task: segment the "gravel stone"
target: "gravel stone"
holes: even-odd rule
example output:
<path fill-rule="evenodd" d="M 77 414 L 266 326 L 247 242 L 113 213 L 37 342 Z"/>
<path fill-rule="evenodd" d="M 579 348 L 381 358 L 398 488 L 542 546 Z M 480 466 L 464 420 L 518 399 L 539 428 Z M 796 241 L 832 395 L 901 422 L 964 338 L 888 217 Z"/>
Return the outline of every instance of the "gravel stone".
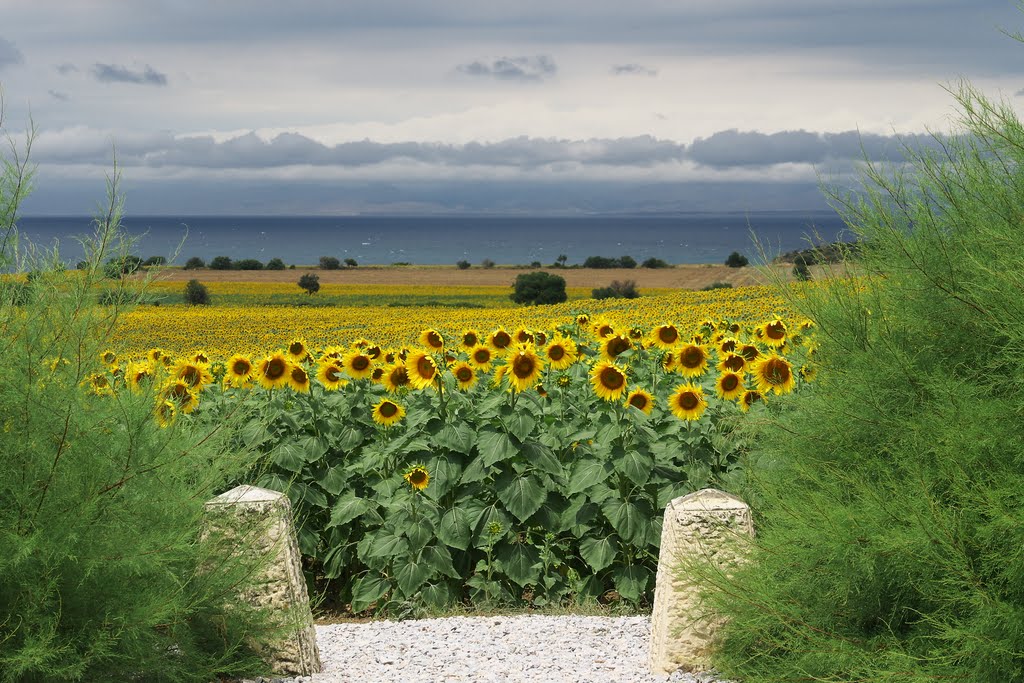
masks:
<path fill-rule="evenodd" d="M 464 617 L 322 625 L 315 627 L 324 671 L 316 675 L 279 679 L 261 679 L 278 683 L 461 683 L 728 683 L 711 675 L 676 672 L 669 676 L 651 675 L 648 670 L 649 616 L 619 617 L 519 615 L 515 616 Z"/>

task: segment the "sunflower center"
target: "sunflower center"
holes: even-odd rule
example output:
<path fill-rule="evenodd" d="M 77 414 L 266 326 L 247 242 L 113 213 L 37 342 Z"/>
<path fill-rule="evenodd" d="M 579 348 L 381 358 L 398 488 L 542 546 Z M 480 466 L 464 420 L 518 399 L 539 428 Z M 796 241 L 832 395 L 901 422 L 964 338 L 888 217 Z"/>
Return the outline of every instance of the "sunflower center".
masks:
<path fill-rule="evenodd" d="M 723 366 L 732 371 L 737 372 L 742 369 L 745 363 L 743 356 L 731 354 L 723 361 Z"/>
<path fill-rule="evenodd" d="M 427 480 L 427 474 L 425 471 L 417 469 L 418 470 L 413 470 L 410 474 L 410 483 L 415 486 L 420 486 L 424 484 Z"/>
<path fill-rule="evenodd" d="M 630 343 L 628 340 L 621 337 L 615 337 L 610 340 L 607 346 L 608 354 L 613 357 L 617 356 L 630 348 Z"/>
<path fill-rule="evenodd" d="M 288 349 L 290 354 L 296 356 L 301 355 L 304 351 L 304 345 L 299 342 L 294 342 L 289 345 Z"/>
<path fill-rule="evenodd" d="M 376 358 L 380 356 L 382 352 L 381 348 L 378 346 L 371 346 L 366 349 L 367 355 L 371 358 Z"/>
<path fill-rule="evenodd" d="M 354 370 L 359 371 L 364 371 L 370 366 L 370 360 L 367 356 L 359 355 L 353 358 L 351 362 L 351 366 Z"/>
<path fill-rule="evenodd" d="M 760 354 L 756 346 L 752 345 L 744 345 L 741 350 L 740 355 L 747 361 L 752 361 L 756 359 Z"/>
<path fill-rule="evenodd" d="M 685 367 L 690 369 L 699 367 L 704 362 L 705 358 L 704 354 L 701 349 L 695 346 L 689 346 L 680 354 L 680 363 Z"/>
<path fill-rule="evenodd" d="M 600 326 L 597 333 L 599 337 L 605 337 L 613 333 L 613 328 L 608 324 Z"/>
<path fill-rule="evenodd" d="M 461 382 L 467 382 L 471 380 L 473 376 L 473 371 L 469 368 L 464 366 L 458 368 L 455 373 L 456 378 Z"/>
<path fill-rule="evenodd" d="M 784 338 L 785 334 L 785 329 L 782 322 L 773 322 L 766 326 L 765 330 L 768 337 L 774 340 L 778 340 Z"/>
<path fill-rule="evenodd" d="M 340 371 L 338 367 L 331 364 L 325 371 L 324 377 L 330 382 L 338 382 L 341 378 Z"/>
<path fill-rule="evenodd" d="M 729 374 L 722 378 L 721 386 L 724 391 L 732 391 L 737 388 L 739 384 L 739 380 L 738 376 Z"/>
<path fill-rule="evenodd" d="M 475 362 L 482 364 L 489 362 L 490 358 L 490 351 L 485 348 L 480 348 L 475 351 L 473 357 Z"/>
<path fill-rule="evenodd" d="M 511 343 L 511 339 L 510 335 L 503 331 L 495 334 L 492 338 L 493 345 L 498 348 L 505 348 Z"/>
<path fill-rule="evenodd" d="M 105 352 L 102 359 L 105 363 L 109 364 L 113 363 L 116 359 L 115 353 L 110 352 Z"/>
<path fill-rule="evenodd" d="M 521 331 L 517 334 L 517 338 L 520 343 L 525 343 L 529 342 L 533 340 L 533 335 L 526 331 Z"/>
<path fill-rule="evenodd" d="M 392 402 L 386 401 L 380 405 L 379 411 L 382 417 L 388 418 L 392 417 L 396 415 L 398 411 L 398 406 Z"/>
<path fill-rule="evenodd" d="M 642 394 L 637 394 L 632 396 L 629 400 L 629 404 L 637 408 L 642 409 L 646 408 L 648 401 L 647 397 Z"/>
<path fill-rule="evenodd" d="M 761 400 L 761 394 L 756 391 L 748 391 L 743 397 L 743 401 L 748 406 L 754 402 Z"/>
<path fill-rule="evenodd" d="M 791 372 L 790 367 L 786 361 L 780 358 L 772 358 L 765 363 L 764 370 L 764 376 L 768 383 L 775 385 L 781 385 L 786 383 L 790 380 Z"/>
<path fill-rule="evenodd" d="M 553 361 L 558 361 L 562 359 L 565 355 L 565 349 L 560 345 L 554 345 L 548 349 L 548 357 Z"/>
<path fill-rule="evenodd" d="M 439 333 L 435 331 L 431 331 L 426 335 L 426 339 L 429 345 L 434 348 L 439 348 L 443 346 L 443 341 Z"/>
<path fill-rule="evenodd" d="M 736 347 L 736 340 L 728 340 L 723 342 L 720 348 L 724 352 L 734 352 Z"/>
<path fill-rule="evenodd" d="M 463 335 L 463 344 L 466 346 L 475 346 L 478 342 L 478 338 L 476 334 L 470 332 Z"/>
<path fill-rule="evenodd" d="M 607 367 L 602 370 L 599 376 L 602 386 L 610 390 L 615 390 L 619 389 L 624 385 L 625 379 L 624 375 L 617 369 L 612 367 Z"/>
<path fill-rule="evenodd" d="M 660 341 L 668 344 L 673 343 L 679 338 L 678 330 L 673 326 L 666 326 L 658 329 L 658 337 Z"/>
<path fill-rule="evenodd" d="M 423 356 L 417 361 L 417 370 L 422 377 L 428 380 L 432 379 L 435 373 L 435 367 L 429 357 Z"/>
<path fill-rule="evenodd" d="M 679 396 L 678 403 L 681 408 L 688 411 L 696 408 L 699 404 L 699 398 L 693 391 L 688 391 L 683 393 Z"/>
<path fill-rule="evenodd" d="M 250 364 L 246 361 L 242 360 L 237 360 L 232 366 L 232 372 L 236 375 L 243 376 L 249 373 L 251 368 Z"/>
<path fill-rule="evenodd" d="M 400 366 L 395 368 L 390 375 L 390 381 L 395 386 L 403 386 L 409 383 L 408 375 L 406 369 Z"/>
<path fill-rule="evenodd" d="M 193 387 L 200 383 L 201 376 L 199 370 L 193 366 L 186 366 L 181 373 L 180 378 L 188 384 Z"/>
<path fill-rule="evenodd" d="M 267 365 L 265 374 L 268 379 L 273 380 L 279 379 L 280 377 L 284 376 L 286 369 L 286 365 L 283 359 L 277 358 L 272 358 Z"/>
<path fill-rule="evenodd" d="M 512 369 L 514 375 L 520 379 L 525 379 L 531 376 L 535 369 L 536 365 L 532 357 L 528 355 L 519 355 L 514 362 Z"/>
<path fill-rule="evenodd" d="M 296 366 L 292 368 L 291 377 L 293 381 L 299 384 L 304 384 L 308 382 L 308 378 L 307 373 L 300 367 Z"/>

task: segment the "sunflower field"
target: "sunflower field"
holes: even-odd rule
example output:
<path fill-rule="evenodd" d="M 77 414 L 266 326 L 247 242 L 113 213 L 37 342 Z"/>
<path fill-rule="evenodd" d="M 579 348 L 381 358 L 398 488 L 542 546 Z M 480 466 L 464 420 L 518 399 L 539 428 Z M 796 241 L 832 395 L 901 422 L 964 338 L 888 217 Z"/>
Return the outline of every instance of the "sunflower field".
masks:
<path fill-rule="evenodd" d="M 359 332 L 342 343 L 324 343 L 353 320 L 252 354 L 253 338 L 233 350 L 226 347 L 240 337 L 197 340 L 216 351 L 177 352 L 127 345 L 101 354 L 105 370 L 92 376 L 86 387 L 96 393 L 153 392 L 155 420 L 171 429 L 243 415 L 236 447 L 256 451 L 258 464 L 244 482 L 287 492 L 296 508 L 300 547 L 310 570 L 334 599 L 350 605 L 353 612 L 415 604 L 441 608 L 454 603 L 542 605 L 582 599 L 621 599 L 634 604 L 648 603 L 653 590 L 664 505 L 674 497 L 711 485 L 729 489 L 736 481 L 745 444 L 740 426 L 761 411 L 775 409 L 774 397 L 804 390 L 814 376 L 813 323 L 780 315 L 754 322 L 750 313 L 765 314 L 762 292 L 717 292 L 721 307 L 680 306 L 688 294 L 627 302 L 630 308 L 564 317 L 550 325 L 558 306 L 518 309 L 519 324 L 445 330 L 426 324 L 399 344 L 405 330 L 423 320 L 381 321 L 379 308 L 361 312 Z M 195 343 L 201 326 L 174 315 L 182 337 L 166 338 L 177 350 L 188 336 Z M 132 317 L 150 318 L 152 310 L 129 314 L 121 339 L 143 338 Z M 256 328 L 273 322 L 248 309 L 242 309 Z M 278 311 L 289 327 L 304 312 Z M 662 322 L 642 326 L 624 323 L 663 315 Z M 731 305 L 746 316 L 714 315 Z M 524 318 L 549 322 L 547 326 L 521 324 Z"/>

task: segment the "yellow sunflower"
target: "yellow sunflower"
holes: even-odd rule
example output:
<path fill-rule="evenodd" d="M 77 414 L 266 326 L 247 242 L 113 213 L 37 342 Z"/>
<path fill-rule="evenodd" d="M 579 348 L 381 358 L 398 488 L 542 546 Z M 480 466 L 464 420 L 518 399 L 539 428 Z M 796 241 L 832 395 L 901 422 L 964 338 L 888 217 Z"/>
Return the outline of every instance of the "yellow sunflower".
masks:
<path fill-rule="evenodd" d="M 488 334 L 487 343 L 493 350 L 499 352 L 505 351 L 513 342 L 511 335 L 500 327 Z"/>
<path fill-rule="evenodd" d="M 342 377 L 343 370 L 342 365 L 332 359 L 328 359 L 318 365 L 316 378 L 327 391 L 334 391 L 344 387 L 347 383 Z"/>
<path fill-rule="evenodd" d="M 799 373 L 802 379 L 806 382 L 813 382 L 817 376 L 818 368 L 816 364 L 805 364 L 799 369 Z"/>
<path fill-rule="evenodd" d="M 132 392 L 137 393 L 141 392 L 144 385 L 152 381 L 153 377 L 153 370 L 151 365 L 147 362 L 133 362 L 128 364 L 125 373 L 125 380 L 127 385 Z"/>
<path fill-rule="evenodd" d="M 147 351 L 147 359 L 154 365 L 161 362 L 166 354 L 164 350 L 157 347 L 153 347 Z"/>
<path fill-rule="evenodd" d="M 746 389 L 743 381 L 743 377 L 735 372 L 728 371 L 722 373 L 718 378 L 716 382 L 716 392 L 719 397 L 726 400 L 733 400 L 743 394 Z"/>
<path fill-rule="evenodd" d="M 381 380 L 386 390 L 393 393 L 404 387 L 410 386 L 410 378 L 404 363 L 399 362 L 384 368 L 384 373 Z"/>
<path fill-rule="evenodd" d="M 476 372 L 471 365 L 466 362 L 462 361 L 453 366 L 451 371 L 460 389 L 467 390 L 473 387 L 478 380 Z"/>
<path fill-rule="evenodd" d="M 172 379 L 165 384 L 159 393 L 157 399 L 157 405 L 165 401 L 170 401 L 179 412 L 186 414 L 193 412 L 199 406 L 199 400 L 197 392 L 186 382 L 182 380 Z"/>
<path fill-rule="evenodd" d="M 514 344 L 532 344 L 534 341 L 534 336 L 529 330 L 524 327 L 519 327 L 512 335 Z"/>
<path fill-rule="evenodd" d="M 302 338 L 296 338 L 289 342 L 287 349 L 287 354 L 292 361 L 297 362 L 301 362 L 305 360 L 309 354 L 309 349 L 307 343 Z"/>
<path fill-rule="evenodd" d="M 681 420 L 692 421 L 698 420 L 707 408 L 707 403 L 704 398 L 702 387 L 690 383 L 678 386 L 668 400 L 669 406 L 672 413 Z"/>
<path fill-rule="evenodd" d="M 730 372 L 739 373 L 743 372 L 746 365 L 746 359 L 741 355 L 733 353 L 725 353 L 716 368 L 721 372 L 730 371 Z"/>
<path fill-rule="evenodd" d="M 468 351 L 469 362 L 482 372 L 490 371 L 493 358 L 493 353 L 490 347 L 481 345 L 477 345 Z"/>
<path fill-rule="evenodd" d="M 438 367 L 432 356 L 428 353 L 420 351 L 410 353 L 405 363 L 409 380 L 413 387 L 421 390 L 433 386 L 438 376 Z"/>
<path fill-rule="evenodd" d="M 577 325 L 582 326 L 587 325 L 590 321 L 589 315 L 584 313 L 585 314 L 580 314 L 576 316 L 575 321 Z"/>
<path fill-rule="evenodd" d="M 225 382 L 236 387 L 246 386 L 251 382 L 255 369 L 253 363 L 247 356 L 240 354 L 236 354 L 228 360 L 226 367 Z"/>
<path fill-rule="evenodd" d="M 372 417 L 375 422 L 386 427 L 393 425 L 400 421 L 405 416 L 405 411 L 403 407 L 393 401 L 387 399 L 383 399 L 373 406 L 372 413 Z"/>
<path fill-rule="evenodd" d="M 422 331 L 419 336 L 419 343 L 423 346 L 431 349 L 435 351 L 440 351 L 444 346 L 444 340 L 442 335 L 436 330 L 429 328 Z"/>
<path fill-rule="evenodd" d="M 210 364 L 210 359 L 208 354 L 204 351 L 200 350 L 195 350 L 190 357 L 193 362 L 204 364 Z"/>
<path fill-rule="evenodd" d="M 737 348 L 738 340 L 732 337 L 723 337 L 718 343 L 718 349 L 721 354 L 735 353 Z"/>
<path fill-rule="evenodd" d="M 557 370 L 562 370 L 571 366 L 578 359 L 578 351 L 575 342 L 570 338 L 563 337 L 562 335 L 556 335 L 548 345 L 544 348 L 544 355 L 547 362 L 552 369 Z"/>
<path fill-rule="evenodd" d="M 377 383 L 381 383 L 384 375 L 384 368 L 380 366 L 375 366 L 371 374 L 370 378 L 372 382 Z"/>
<path fill-rule="evenodd" d="M 179 379 L 185 382 L 194 389 L 200 389 L 207 384 L 211 383 L 213 378 L 207 366 L 203 364 L 188 360 L 180 360 L 171 369 L 169 374 L 171 378 Z"/>
<path fill-rule="evenodd" d="M 117 355 L 113 350 L 107 349 L 99 354 L 100 361 L 105 365 L 110 366 L 115 364 L 117 360 Z"/>
<path fill-rule="evenodd" d="M 270 390 L 284 386 L 288 383 L 292 364 L 283 352 L 276 352 L 266 358 L 259 364 L 255 374 L 260 385 L 264 388 Z"/>
<path fill-rule="evenodd" d="M 90 393 L 97 395 L 110 395 L 114 393 L 112 384 L 105 373 L 94 373 L 85 378 L 82 384 L 88 388 Z"/>
<path fill-rule="evenodd" d="M 480 342 L 480 337 L 479 332 L 475 329 L 464 329 L 461 336 L 461 345 L 464 349 L 469 350 L 477 346 Z"/>
<path fill-rule="evenodd" d="M 786 342 L 787 328 L 783 321 L 778 318 L 765 324 L 760 328 L 761 332 L 761 337 L 766 345 L 776 348 L 781 346 Z"/>
<path fill-rule="evenodd" d="M 677 343 L 680 337 L 678 329 L 673 324 L 663 324 L 654 328 L 651 332 L 650 338 L 652 343 L 659 348 L 665 349 L 669 349 Z"/>
<path fill-rule="evenodd" d="M 646 414 L 651 414 L 654 403 L 654 398 L 650 393 L 642 389 L 636 389 L 629 393 L 626 399 L 626 405 L 639 409 Z"/>
<path fill-rule="evenodd" d="M 607 401 L 619 400 L 626 389 L 626 377 L 623 371 L 611 362 L 599 362 L 591 369 L 590 376 L 594 391 L 597 396 Z"/>
<path fill-rule="evenodd" d="M 614 326 L 610 322 L 603 320 L 598 320 L 593 323 L 593 331 L 596 336 L 601 339 L 615 334 Z"/>
<path fill-rule="evenodd" d="M 537 330 L 533 332 L 534 340 L 534 344 L 539 347 L 544 345 L 547 341 L 547 336 L 545 332 Z"/>
<path fill-rule="evenodd" d="M 173 402 L 166 400 L 158 401 L 154 411 L 154 415 L 160 428 L 168 428 L 175 420 L 178 412 Z"/>
<path fill-rule="evenodd" d="M 763 357 L 754 362 L 751 370 L 758 390 L 764 395 L 774 392 L 780 395 L 790 393 L 796 384 L 791 364 L 784 358 L 773 353 Z"/>
<path fill-rule="evenodd" d="M 701 376 L 707 371 L 708 365 L 708 354 L 707 350 L 703 345 L 691 343 L 684 346 L 678 351 L 678 364 L 676 369 L 685 377 L 692 378 Z"/>
<path fill-rule="evenodd" d="M 428 470 L 422 465 L 416 465 L 408 470 L 403 476 L 404 480 L 416 491 L 422 491 L 429 485 L 430 477 Z"/>
<path fill-rule="evenodd" d="M 662 368 L 667 372 L 671 372 L 678 367 L 678 354 L 674 351 L 670 350 L 662 354 L 661 361 Z"/>
<path fill-rule="evenodd" d="M 371 344 L 364 349 L 365 354 L 373 360 L 377 359 L 381 356 L 383 351 L 379 345 L 375 344 Z"/>
<path fill-rule="evenodd" d="M 354 379 L 362 379 L 371 376 L 373 369 L 373 361 L 364 351 L 356 349 L 347 354 L 342 358 L 342 363 L 347 373 Z"/>
<path fill-rule="evenodd" d="M 503 379 L 509 368 L 507 365 L 499 365 L 495 371 L 492 380 L 492 386 L 496 387 L 500 387 Z"/>
<path fill-rule="evenodd" d="M 608 335 L 602 340 L 600 349 L 601 357 L 605 360 L 610 362 L 615 360 L 620 354 L 632 348 L 632 343 L 626 335 Z"/>
<path fill-rule="evenodd" d="M 739 354 L 749 363 L 754 361 L 762 355 L 756 345 L 752 344 L 743 344 L 739 350 Z"/>
<path fill-rule="evenodd" d="M 759 401 L 763 401 L 763 396 L 758 390 L 748 390 L 743 393 L 737 402 L 742 412 L 747 412 L 754 403 Z"/>
<path fill-rule="evenodd" d="M 308 374 L 301 365 L 293 364 L 289 373 L 288 380 L 288 386 L 295 391 L 301 393 L 309 393 L 311 384 Z"/>
<path fill-rule="evenodd" d="M 506 360 L 508 369 L 506 374 L 511 385 L 516 392 L 522 392 L 534 385 L 539 380 L 544 363 L 529 345 L 522 345 L 509 353 Z"/>

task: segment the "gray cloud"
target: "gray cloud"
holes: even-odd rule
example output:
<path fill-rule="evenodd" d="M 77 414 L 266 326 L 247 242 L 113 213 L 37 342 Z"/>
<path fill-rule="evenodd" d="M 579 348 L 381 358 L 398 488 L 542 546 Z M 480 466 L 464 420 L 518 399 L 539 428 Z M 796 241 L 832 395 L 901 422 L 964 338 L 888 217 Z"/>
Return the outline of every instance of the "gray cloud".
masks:
<path fill-rule="evenodd" d="M 1019 97 L 1024 96 L 1024 88 L 1021 89 L 1015 92 L 1015 96 Z"/>
<path fill-rule="evenodd" d="M 554 75 L 557 71 L 557 66 L 551 57 L 546 55 L 502 57 L 489 62 L 475 61 L 470 63 L 457 66 L 457 71 L 473 76 L 492 77 L 500 80 L 539 81 Z"/>
<path fill-rule="evenodd" d="M 16 65 L 23 62 L 23 55 L 13 43 L 0 37 L 0 68 L 10 65 Z"/>
<path fill-rule="evenodd" d="M 67 75 L 71 73 L 77 72 L 80 70 L 75 64 L 65 62 L 56 66 L 55 69 L 60 75 Z"/>
<path fill-rule="evenodd" d="M 658 72 L 657 69 L 650 68 L 640 64 L 632 63 L 627 64 L 619 64 L 611 66 L 610 71 L 613 75 L 631 75 L 656 76 Z"/>
<path fill-rule="evenodd" d="M 157 71 L 147 64 L 142 71 L 133 70 L 119 65 L 98 63 L 93 66 L 93 74 L 96 79 L 102 82 L 117 82 L 163 86 L 167 86 L 167 76 Z"/>
<path fill-rule="evenodd" d="M 69 95 L 65 93 L 51 89 L 46 92 L 52 97 L 57 100 L 65 102 L 71 99 Z"/>

